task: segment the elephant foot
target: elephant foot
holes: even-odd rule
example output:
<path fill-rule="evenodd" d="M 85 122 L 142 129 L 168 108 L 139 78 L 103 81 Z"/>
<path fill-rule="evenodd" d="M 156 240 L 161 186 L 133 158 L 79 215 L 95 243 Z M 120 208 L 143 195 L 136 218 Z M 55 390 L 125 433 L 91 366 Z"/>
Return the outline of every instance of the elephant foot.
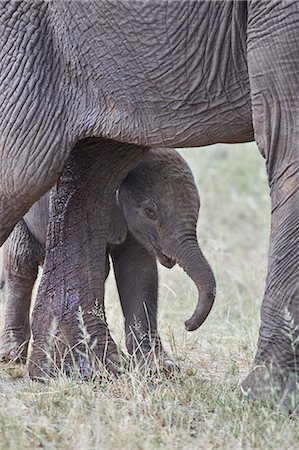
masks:
<path fill-rule="evenodd" d="M 111 338 L 105 348 L 98 352 L 97 351 L 97 355 L 92 354 L 89 360 L 93 362 L 89 365 L 90 369 L 89 373 L 88 378 L 98 377 L 104 375 L 102 374 L 108 375 L 113 377 L 117 377 L 123 373 L 127 369 L 128 365 L 128 361 L 126 357 L 122 351 L 118 348 Z M 82 370 L 79 371 L 82 373 Z"/>
<path fill-rule="evenodd" d="M 143 372 L 150 375 L 159 373 L 161 371 L 168 375 L 174 374 L 180 371 L 179 367 L 168 354 L 164 349 L 161 342 L 160 338 L 150 339 L 150 342 L 148 338 L 141 343 L 135 342 L 133 346 L 131 341 L 128 346 L 128 350 L 131 356 L 131 359 L 133 366 L 137 367 Z"/>
<path fill-rule="evenodd" d="M 278 407 L 291 413 L 299 414 L 299 380 L 298 373 L 294 372 L 290 373 L 291 372 L 286 373 L 278 369 L 270 368 L 266 365 L 262 365 L 254 368 L 243 382 L 241 386 L 243 395 L 248 396 L 252 398 L 266 403 L 272 407 Z"/>
<path fill-rule="evenodd" d="M 11 362 L 24 363 L 26 362 L 28 346 L 29 341 L 29 337 L 27 333 L 19 333 L 12 331 L 5 331 L 1 334 L 0 341 L 0 362 Z"/>
<path fill-rule="evenodd" d="M 173 360 L 165 351 L 158 353 L 158 354 L 154 351 L 142 356 L 138 355 L 131 355 L 134 367 L 138 367 L 143 373 L 150 376 L 155 375 L 159 373 L 163 373 L 166 375 L 173 375 L 180 372 L 180 368 Z"/>
<path fill-rule="evenodd" d="M 75 357 L 75 361 L 70 362 L 65 361 L 61 369 L 64 375 L 78 377 L 85 380 L 108 378 L 115 379 L 123 372 L 127 365 L 126 357 L 122 354 L 117 352 L 109 352 L 106 356 L 104 362 L 97 356 L 92 354 L 87 356 L 82 354 Z"/>
<path fill-rule="evenodd" d="M 28 366 L 29 375 L 32 380 L 39 381 L 44 381 L 52 377 L 59 375 L 74 376 L 86 380 L 98 378 L 108 374 L 114 378 L 120 375 L 126 365 L 126 361 L 125 356 L 119 351 L 109 333 L 106 340 L 100 343 L 95 339 L 94 343 L 76 344 L 72 346 L 68 345 L 62 340 L 61 336 L 53 339 L 48 347 L 44 347 L 38 346 L 34 340 Z"/>
<path fill-rule="evenodd" d="M 163 371 L 168 375 L 172 375 L 180 372 L 180 368 L 168 354 L 164 351 L 159 355 L 159 364 Z"/>

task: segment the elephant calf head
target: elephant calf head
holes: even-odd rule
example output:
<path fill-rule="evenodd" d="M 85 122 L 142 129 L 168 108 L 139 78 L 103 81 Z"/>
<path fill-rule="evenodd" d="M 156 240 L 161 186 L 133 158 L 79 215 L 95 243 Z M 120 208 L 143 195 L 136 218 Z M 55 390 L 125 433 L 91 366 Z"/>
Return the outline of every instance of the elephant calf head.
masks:
<path fill-rule="evenodd" d="M 174 149 L 151 149 L 144 160 L 133 170 L 129 173 L 121 185 L 118 192 L 118 201 L 124 214 L 128 228 L 135 238 L 157 257 L 161 264 L 169 268 L 178 263 L 195 283 L 198 289 L 199 297 L 197 306 L 191 318 L 185 322 L 187 330 L 195 330 L 203 323 L 210 311 L 214 301 L 216 289 L 215 279 L 212 271 L 201 251 L 197 240 L 196 229 L 200 204 L 198 191 L 191 171 L 184 159 Z"/>

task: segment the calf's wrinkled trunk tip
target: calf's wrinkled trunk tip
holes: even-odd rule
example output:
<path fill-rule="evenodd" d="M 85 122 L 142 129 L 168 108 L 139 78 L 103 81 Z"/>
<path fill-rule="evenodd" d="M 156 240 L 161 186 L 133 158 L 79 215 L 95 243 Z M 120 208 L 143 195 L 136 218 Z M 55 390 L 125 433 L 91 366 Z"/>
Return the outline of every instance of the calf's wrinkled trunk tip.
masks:
<path fill-rule="evenodd" d="M 190 319 L 185 321 L 185 326 L 187 331 L 193 331 L 201 326 L 208 316 L 213 306 L 216 293 L 216 282 L 212 270 L 200 249 L 196 237 L 194 240 L 188 244 L 184 243 L 177 248 L 177 254 L 176 261 L 183 269 L 197 286 L 198 292 L 198 303 Z"/>

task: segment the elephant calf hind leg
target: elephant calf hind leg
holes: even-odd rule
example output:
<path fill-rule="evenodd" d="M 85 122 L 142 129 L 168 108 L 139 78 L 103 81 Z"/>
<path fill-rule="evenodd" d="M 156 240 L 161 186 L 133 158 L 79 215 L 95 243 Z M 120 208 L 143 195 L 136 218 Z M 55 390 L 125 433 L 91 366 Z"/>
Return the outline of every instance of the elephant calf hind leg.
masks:
<path fill-rule="evenodd" d="M 3 246 L 3 271 L 4 293 L 4 320 L 3 329 L 0 336 L 0 359 L 5 362 L 12 361 L 25 361 L 27 354 L 28 344 L 30 336 L 29 316 L 32 290 L 37 274 L 38 264 L 42 257 L 42 251 L 39 245 L 30 234 L 24 221 L 22 220 L 16 226 L 8 239 Z"/>

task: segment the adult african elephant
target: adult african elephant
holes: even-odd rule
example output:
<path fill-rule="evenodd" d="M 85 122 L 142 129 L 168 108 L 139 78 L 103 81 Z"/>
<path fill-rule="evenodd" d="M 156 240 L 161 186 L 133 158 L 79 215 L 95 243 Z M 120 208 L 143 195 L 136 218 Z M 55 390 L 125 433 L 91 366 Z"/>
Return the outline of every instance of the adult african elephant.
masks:
<path fill-rule="evenodd" d="M 78 306 L 89 309 L 95 298 L 103 299 L 103 291 L 106 241 L 108 225 L 107 217 L 112 205 L 115 189 L 137 159 L 145 155 L 147 146 L 198 146 L 221 142 L 242 142 L 254 139 L 265 158 L 271 190 L 272 218 L 268 272 L 258 347 L 252 371 L 243 385 L 258 395 L 268 385 L 266 368 L 272 367 L 280 395 L 286 390 L 296 392 L 298 358 L 299 292 L 299 232 L 298 147 L 299 119 L 298 78 L 299 6 L 297 0 L 233 1 L 127 1 L 107 0 L 103 2 L 2 2 L 0 6 L 1 55 L 0 92 L 1 180 L 0 241 L 4 242 L 14 226 L 29 208 L 59 177 L 69 156 L 68 164 L 60 179 L 57 198 L 51 207 L 50 236 L 45 264 L 45 276 L 36 307 L 43 310 L 50 300 L 52 314 L 65 329 L 76 322 Z M 101 201 L 101 224 L 90 228 L 91 218 L 84 213 L 75 213 L 75 221 L 71 209 L 83 211 L 77 204 Z M 96 262 L 89 257 L 88 248 L 75 238 L 79 231 L 75 224 L 80 222 L 80 231 L 97 235 L 99 257 Z M 40 332 L 33 324 L 34 341 L 38 344 L 33 347 L 32 361 L 41 368 L 44 364 Z M 65 271 L 60 246 L 61 241 L 69 248 L 74 262 L 73 272 Z M 95 173 L 102 175 L 102 195 L 94 198 L 92 185 Z M 91 335 L 103 332 L 95 318 L 89 315 L 88 328 Z M 44 328 L 50 327 L 51 315 L 45 311 Z M 90 267 L 103 274 L 96 280 L 92 277 Z M 78 272 L 89 266 L 79 281 Z M 97 146 L 88 138 L 98 139 Z M 46 302 L 41 301 L 43 296 L 49 297 Z"/>
<path fill-rule="evenodd" d="M 125 319 L 126 342 L 128 351 L 138 362 L 150 364 L 151 360 L 160 361 L 162 367 L 169 371 L 174 371 L 177 367 L 164 350 L 157 329 L 158 278 L 156 258 L 166 267 L 171 268 L 177 263 L 187 272 L 197 285 L 200 297 L 199 308 L 205 308 L 205 316 L 210 312 L 215 296 L 215 280 L 212 272 L 198 245 L 196 230 L 199 208 L 199 196 L 191 170 L 182 157 L 173 149 L 150 149 L 144 159 L 123 180 L 117 193 L 117 201 L 113 210 L 108 237 L 106 278 L 109 272 L 109 253 L 112 260 L 121 304 Z M 0 361 L 26 360 L 30 334 L 29 315 L 33 285 L 37 277 L 38 265 L 44 261 L 49 210 L 49 194 L 47 193 L 35 204 L 15 227 L 3 246 L 3 262 L 2 283 L 4 287 L 4 324 L 0 337 Z M 114 369 L 113 359 L 119 355 L 107 355 L 106 365 Z M 169 259 L 166 255 L 171 247 L 176 259 Z M 190 322 L 190 326 L 196 326 L 200 324 Z"/>

